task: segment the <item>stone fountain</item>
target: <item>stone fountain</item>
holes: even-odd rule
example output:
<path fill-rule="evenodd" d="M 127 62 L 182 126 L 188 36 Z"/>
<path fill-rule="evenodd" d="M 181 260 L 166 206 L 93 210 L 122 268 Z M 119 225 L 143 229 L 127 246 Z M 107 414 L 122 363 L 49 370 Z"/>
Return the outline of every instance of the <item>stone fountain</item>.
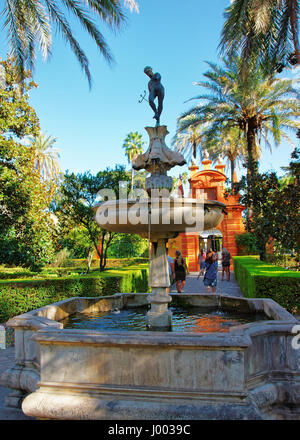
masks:
<path fill-rule="evenodd" d="M 166 174 L 172 167 L 185 165 L 186 161 L 181 154 L 168 148 L 165 142 L 165 137 L 168 133 L 167 126 L 145 127 L 149 137 L 149 147 L 145 153 L 138 156 L 133 163 L 133 168 L 137 170 L 144 169 L 151 174 L 146 180 L 146 188 L 149 198 L 130 201 L 125 200 L 109 201 L 100 204 L 95 217 L 97 222 L 101 227 L 112 231 L 126 233 L 137 233 L 144 237 L 148 238 L 151 243 L 151 254 L 149 272 L 149 286 L 152 292 L 148 297 L 151 308 L 147 315 L 147 326 L 151 329 L 166 329 L 171 327 L 172 314 L 168 307 L 171 297 L 167 292 L 170 285 L 166 246 L 168 239 L 175 238 L 180 232 L 191 231 L 199 231 L 216 227 L 223 219 L 224 204 L 216 201 L 208 201 L 185 198 L 171 198 L 170 193 L 173 186 L 173 179 Z M 138 216 L 129 215 L 131 211 L 138 212 Z M 134 224 L 129 220 L 134 218 Z"/>
<path fill-rule="evenodd" d="M 152 329 L 165 329 L 171 327 L 172 314 L 168 309 L 168 305 L 171 300 L 168 290 L 170 285 L 166 247 L 167 239 L 174 238 L 181 232 L 190 231 L 199 231 L 216 227 L 223 219 L 224 204 L 214 201 L 205 202 L 193 199 L 171 199 L 170 195 L 173 185 L 173 179 L 166 174 L 172 167 L 186 165 L 184 157 L 178 152 L 168 148 L 165 142 L 165 137 L 169 133 L 165 125 L 160 126 L 160 118 L 163 107 L 164 89 L 161 83 L 161 77 L 159 73 L 153 74 L 152 67 L 148 66 L 143 71 L 151 78 L 148 84 L 149 94 L 149 104 L 154 112 L 154 118 L 157 122 L 155 127 L 145 127 L 149 137 L 149 146 L 146 152 L 138 156 L 133 163 L 133 169 L 138 170 L 145 169 L 150 175 L 146 180 L 146 188 L 149 198 L 134 203 L 134 209 L 140 213 L 139 220 L 132 225 L 127 214 L 130 208 L 125 201 L 107 202 L 100 205 L 96 214 L 96 221 L 102 227 L 112 231 L 127 233 L 137 233 L 151 241 L 151 253 L 149 273 L 149 286 L 151 290 L 149 297 L 151 308 L 147 315 L 147 326 Z M 115 218 L 115 222 L 107 221 L 108 217 L 103 214 L 109 210 L 111 214 L 109 218 Z M 157 97 L 158 103 L 157 107 L 154 101 Z M 119 218 L 127 219 L 121 223 Z"/>
<path fill-rule="evenodd" d="M 214 228 L 223 218 L 224 205 L 215 201 L 169 198 L 172 182 L 166 171 L 185 162 L 183 157 L 165 146 L 166 126 L 159 126 L 164 91 L 160 83 L 160 76 L 147 67 L 144 72 L 151 78 L 149 85 L 149 102 L 155 113 L 156 127 L 146 127 L 150 140 L 148 151 L 136 158 L 134 165 L 135 169 L 145 169 L 152 174 L 145 183 L 149 197 L 137 200 L 112 200 L 101 203 L 96 212 L 96 220 L 103 228 L 126 233 L 137 233 L 150 239 L 151 251 L 149 282 L 151 293 L 124 293 L 95 298 L 73 297 L 12 318 L 6 324 L 15 330 L 15 365 L 0 376 L 0 384 L 12 389 L 6 400 L 7 406 L 20 407 L 26 415 L 42 419 L 88 420 L 161 419 L 181 420 L 188 419 L 300 419 L 300 350 L 294 340 L 298 322 L 291 314 L 270 299 L 252 299 L 232 297 L 220 294 L 209 295 L 191 294 L 168 294 L 169 281 L 166 248 L 167 240 L 184 231 L 195 231 Z M 265 320 L 252 320 L 245 324 L 231 326 L 228 332 L 167 332 L 171 327 L 172 315 L 168 307 L 171 298 L 185 307 L 225 310 L 265 316 Z M 104 331 L 92 329 L 64 328 L 63 320 L 73 315 L 108 312 L 117 309 L 132 309 L 142 306 L 147 307 L 151 303 L 146 320 L 150 331 Z M 157 110 L 154 103 L 156 96 L 159 101 Z"/>

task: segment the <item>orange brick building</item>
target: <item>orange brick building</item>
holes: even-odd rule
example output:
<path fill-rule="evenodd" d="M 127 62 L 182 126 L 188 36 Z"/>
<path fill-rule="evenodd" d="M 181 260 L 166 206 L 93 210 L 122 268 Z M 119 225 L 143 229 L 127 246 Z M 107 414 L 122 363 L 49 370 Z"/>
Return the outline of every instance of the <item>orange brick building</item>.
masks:
<path fill-rule="evenodd" d="M 242 212 L 245 208 L 239 202 L 240 195 L 230 195 L 225 199 L 224 195 L 226 176 L 224 173 L 225 166 L 220 160 L 213 170 L 211 167 L 212 161 L 207 158 L 202 161 L 203 166 L 203 170 L 199 171 L 199 167 L 193 165 L 189 168 L 190 172 L 190 196 L 194 198 L 203 197 L 204 199 L 220 201 L 226 205 L 226 210 L 227 214 L 219 225 L 214 230 L 198 232 L 182 233 L 176 238 L 168 241 L 169 255 L 174 257 L 177 249 L 181 250 L 184 257 L 188 257 L 189 267 L 190 271 L 199 271 L 198 258 L 200 248 L 209 249 L 211 246 L 215 252 L 221 253 L 222 248 L 228 249 L 232 256 L 238 255 L 238 250 L 235 239 L 235 234 L 239 234 L 245 231 L 242 219 Z"/>

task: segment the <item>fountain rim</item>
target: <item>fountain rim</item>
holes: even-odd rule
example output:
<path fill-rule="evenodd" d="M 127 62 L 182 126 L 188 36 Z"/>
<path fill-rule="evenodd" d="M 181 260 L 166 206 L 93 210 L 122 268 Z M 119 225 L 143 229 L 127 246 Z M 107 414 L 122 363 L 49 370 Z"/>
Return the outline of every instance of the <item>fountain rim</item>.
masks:
<path fill-rule="evenodd" d="M 227 207 L 224 203 L 214 200 L 206 200 L 202 201 L 201 199 L 189 198 L 169 198 L 165 197 L 159 198 L 152 198 L 148 198 L 132 199 L 119 199 L 111 200 L 100 202 L 94 205 L 92 209 L 96 209 L 102 206 L 116 206 L 129 205 L 127 204 L 133 205 L 138 203 L 142 205 L 148 205 L 152 203 L 166 203 L 170 201 L 172 205 L 180 205 L 180 206 L 188 204 L 191 205 L 201 204 L 206 205 L 217 206 L 224 209 Z"/>

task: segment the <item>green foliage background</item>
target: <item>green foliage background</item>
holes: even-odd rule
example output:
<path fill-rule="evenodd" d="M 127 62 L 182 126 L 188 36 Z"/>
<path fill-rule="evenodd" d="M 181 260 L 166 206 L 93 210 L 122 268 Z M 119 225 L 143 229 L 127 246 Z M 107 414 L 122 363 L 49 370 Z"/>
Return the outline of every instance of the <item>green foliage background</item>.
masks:
<path fill-rule="evenodd" d="M 31 74 L 27 71 L 23 83 L 19 81 L 14 61 L 11 57 L 4 61 L 0 61 L 0 66 L 3 76 L 0 88 L 0 219 L 0 263 L 15 264 L 38 270 L 45 264 L 49 263 L 54 256 L 53 237 L 52 231 L 53 226 L 47 210 L 55 189 L 55 183 L 42 181 L 38 171 L 34 167 L 35 151 L 34 146 L 28 147 L 22 144 L 23 136 L 30 135 L 36 136 L 39 132 L 39 120 L 34 110 L 29 104 L 29 90 L 37 86 L 31 79 Z"/>

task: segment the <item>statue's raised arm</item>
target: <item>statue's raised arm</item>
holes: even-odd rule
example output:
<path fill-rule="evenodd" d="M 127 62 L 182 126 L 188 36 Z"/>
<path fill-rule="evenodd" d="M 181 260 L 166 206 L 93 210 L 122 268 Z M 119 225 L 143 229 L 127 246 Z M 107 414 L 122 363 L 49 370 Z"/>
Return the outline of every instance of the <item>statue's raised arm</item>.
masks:
<path fill-rule="evenodd" d="M 151 78 L 148 84 L 149 96 L 149 104 L 154 112 L 154 119 L 156 119 L 156 126 L 160 126 L 160 116 L 162 112 L 163 106 L 164 92 L 165 94 L 164 88 L 161 83 L 161 76 L 158 72 L 154 74 L 150 66 L 146 66 L 144 70 L 145 74 Z M 154 101 L 157 97 L 158 103 L 157 107 Z"/>

